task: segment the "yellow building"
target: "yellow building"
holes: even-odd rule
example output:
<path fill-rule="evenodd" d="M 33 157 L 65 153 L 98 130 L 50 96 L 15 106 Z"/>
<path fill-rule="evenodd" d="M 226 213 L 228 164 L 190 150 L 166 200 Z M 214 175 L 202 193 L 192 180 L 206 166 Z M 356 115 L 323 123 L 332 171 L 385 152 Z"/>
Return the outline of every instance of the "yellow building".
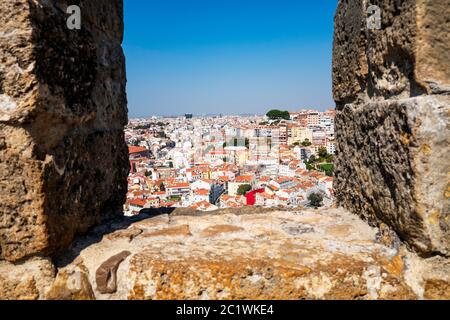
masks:
<path fill-rule="evenodd" d="M 292 145 L 297 142 L 300 143 L 307 139 L 311 142 L 313 141 L 313 131 L 307 128 L 298 126 L 292 126 L 290 129 L 290 135 L 288 138 L 288 145 Z"/>

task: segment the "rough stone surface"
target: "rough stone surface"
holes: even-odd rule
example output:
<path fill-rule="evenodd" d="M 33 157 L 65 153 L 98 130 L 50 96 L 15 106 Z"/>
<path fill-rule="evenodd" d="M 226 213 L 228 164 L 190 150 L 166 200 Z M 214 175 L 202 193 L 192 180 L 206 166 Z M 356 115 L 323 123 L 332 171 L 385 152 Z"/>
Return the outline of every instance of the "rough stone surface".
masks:
<path fill-rule="evenodd" d="M 377 229 L 369 226 L 357 217 L 341 209 L 326 209 L 328 210 L 261 211 L 257 213 L 240 214 L 238 210 L 219 211 L 210 215 L 204 215 L 199 212 L 190 211 L 188 215 L 163 215 L 138 221 L 118 223 L 97 229 L 87 236 L 80 238 L 66 254 L 60 258 L 64 265 L 60 272 L 77 267 L 82 260 L 91 284 L 99 283 L 94 276 L 100 261 L 108 260 L 114 254 L 121 251 L 128 251 L 132 254 L 121 262 L 117 269 L 116 288 L 108 292 L 95 288 L 94 293 L 96 299 L 318 299 L 436 299 L 445 296 L 444 291 L 449 282 L 450 268 L 431 261 L 422 260 L 401 245 L 390 247 L 377 241 Z M 130 240 L 128 232 L 117 232 L 138 229 L 144 231 Z M 123 236 L 109 237 L 110 233 Z M 441 271 L 432 274 L 432 269 Z M 72 263 L 70 257 L 77 257 Z"/>
<path fill-rule="evenodd" d="M 0 259 L 15 261 L 38 254 L 49 255 L 68 246 L 77 234 L 85 232 L 93 225 L 113 216 L 120 214 L 127 187 L 126 180 L 128 169 L 127 149 L 124 141 L 123 128 L 127 121 L 124 58 L 121 47 L 123 33 L 122 0 L 79 1 L 7 0 L 0 3 L 0 234 Z M 82 13 L 82 30 L 69 30 L 66 26 L 66 10 L 68 2 L 80 5 Z"/>
<path fill-rule="evenodd" d="M 350 210 L 359 214 L 374 225 L 381 220 L 396 230 L 402 240 L 406 241 L 422 252 L 432 252 L 436 251 L 446 254 L 450 254 L 450 228 L 448 196 L 445 192 L 448 186 L 448 162 L 444 160 L 449 156 L 450 134 L 447 114 L 450 97 L 430 96 L 383 102 L 373 102 L 361 105 L 349 104 L 338 114 L 337 123 L 339 151 L 337 157 L 336 180 L 337 200 Z"/>
<path fill-rule="evenodd" d="M 94 300 L 95 296 L 88 277 L 88 271 L 82 262 L 77 262 L 66 268 L 59 270 L 58 274 L 46 296 L 45 299 L 50 300 Z"/>
<path fill-rule="evenodd" d="M 342 209 L 310 210 L 297 209 L 292 211 L 255 209 L 254 214 L 248 209 L 243 215 L 241 210 L 220 210 L 206 216 L 200 212 L 183 210 L 173 215 L 150 216 L 146 214 L 139 217 L 125 218 L 101 225 L 86 235 L 78 238 L 69 249 L 55 259 L 56 268 L 49 259 L 33 258 L 21 263 L 0 262 L 0 299 L 106 300 L 129 299 L 332 299 L 447 299 L 450 280 L 450 265 L 448 259 L 438 256 L 426 259 L 419 257 L 397 241 L 384 241 L 379 229 L 371 227 L 358 217 Z"/>
<path fill-rule="evenodd" d="M 448 15 L 450 8 L 450 1 L 409 0 L 403 1 L 370 1 L 381 8 L 382 30 L 368 30 L 366 9 L 367 1 L 356 1 L 339 1 L 335 22 L 335 33 L 333 59 L 333 89 L 338 111 L 336 121 L 337 146 L 335 192 L 339 204 L 364 218 L 372 225 L 380 226 L 385 225 L 395 231 L 400 238 L 423 256 L 441 255 L 450 256 L 450 216 L 448 162 L 450 131 L 450 71 L 449 24 Z"/>
<path fill-rule="evenodd" d="M 36 257 L 24 262 L 16 265 L 6 261 L 0 261 L 0 300 L 31 300 L 44 299 L 47 291 L 52 284 L 54 280 L 56 269 L 49 258 L 40 258 Z"/>
<path fill-rule="evenodd" d="M 361 0 L 350 1 L 340 0 L 338 4 L 335 20 L 335 29 L 333 59 L 333 93 L 338 109 L 342 109 L 347 103 L 363 102 L 372 99 L 406 98 L 423 94 L 448 92 L 450 88 L 450 54 L 448 46 L 450 42 L 449 28 L 450 0 L 441 0 L 437 1 L 429 0 L 374 0 L 369 2 Z M 369 4 L 378 6 L 381 10 L 382 30 L 368 30 L 367 25 L 367 9 Z"/>

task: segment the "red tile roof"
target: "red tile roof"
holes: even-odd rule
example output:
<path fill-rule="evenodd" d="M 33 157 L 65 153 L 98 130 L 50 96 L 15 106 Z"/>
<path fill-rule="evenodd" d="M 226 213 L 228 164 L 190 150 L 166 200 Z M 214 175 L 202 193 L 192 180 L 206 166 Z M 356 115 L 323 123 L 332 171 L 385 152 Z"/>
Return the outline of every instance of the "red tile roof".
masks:
<path fill-rule="evenodd" d="M 202 209 L 204 210 L 209 208 L 213 205 L 212 204 L 206 201 L 201 201 L 199 202 L 198 202 L 190 206 L 190 208 L 197 209 Z"/>
<path fill-rule="evenodd" d="M 235 178 L 235 182 L 239 182 L 240 183 L 244 182 L 247 183 L 251 183 L 253 181 L 253 177 L 251 176 L 245 175 L 247 176 L 239 176 Z"/>
<path fill-rule="evenodd" d="M 137 153 L 144 152 L 148 151 L 148 149 L 144 147 L 132 146 L 128 146 L 129 152 L 131 154 Z"/>
<path fill-rule="evenodd" d="M 142 199 L 136 198 L 131 200 L 130 200 L 129 204 L 133 206 L 142 207 L 142 208 L 146 205 L 146 201 Z"/>
<path fill-rule="evenodd" d="M 174 184 L 167 186 L 167 189 L 182 188 L 190 188 L 190 184 L 188 183 L 178 183 Z"/>
<path fill-rule="evenodd" d="M 205 189 L 197 189 L 195 192 L 196 194 L 201 195 L 209 195 L 209 190 Z"/>

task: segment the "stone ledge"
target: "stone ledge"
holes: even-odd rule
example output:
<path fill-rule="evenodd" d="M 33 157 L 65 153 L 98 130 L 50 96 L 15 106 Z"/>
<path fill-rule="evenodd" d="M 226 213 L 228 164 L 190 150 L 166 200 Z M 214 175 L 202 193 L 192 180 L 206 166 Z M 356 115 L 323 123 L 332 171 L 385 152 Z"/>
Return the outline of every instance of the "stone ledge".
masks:
<path fill-rule="evenodd" d="M 433 299 L 445 297 L 445 289 L 450 282 L 450 269 L 445 259 L 423 260 L 397 244 L 392 247 L 379 243 L 378 229 L 372 228 L 356 216 L 341 209 L 282 211 L 270 211 L 251 214 L 249 208 L 247 213 L 240 215 L 238 209 L 224 214 L 198 215 L 194 213 L 183 215 L 161 215 L 148 218 L 128 218 L 101 226 L 74 242 L 73 246 L 57 259 L 58 271 L 56 278 L 36 285 L 30 280 L 30 287 L 36 288 L 27 295 L 19 284 L 24 280 L 8 271 L 15 265 L 6 262 L 0 263 L 0 274 L 11 278 L 0 283 L 0 298 L 61 299 L 301 299 Z M 35 268 L 27 267 L 29 276 L 42 274 Z M 106 278 L 99 273 L 100 269 L 112 273 Z"/>

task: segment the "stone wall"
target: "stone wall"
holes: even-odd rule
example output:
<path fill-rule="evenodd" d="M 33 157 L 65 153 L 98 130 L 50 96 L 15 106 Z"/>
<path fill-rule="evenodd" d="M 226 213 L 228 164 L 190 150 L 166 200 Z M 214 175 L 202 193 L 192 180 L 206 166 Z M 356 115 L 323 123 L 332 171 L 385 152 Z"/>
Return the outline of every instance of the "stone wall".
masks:
<path fill-rule="evenodd" d="M 3 0 L 0 4 L 0 237 L 0 259 L 15 261 L 38 254 L 50 255 L 68 246 L 77 234 L 86 232 L 90 227 L 108 218 L 121 214 L 127 186 L 128 156 L 122 129 L 127 122 L 124 57 L 121 46 L 123 34 L 123 0 L 70 1 L 18 0 Z M 69 3 L 81 6 L 82 30 L 68 30 L 66 23 L 68 16 L 66 10 Z"/>
<path fill-rule="evenodd" d="M 123 32 L 122 0 L 69 1 L 82 9 L 82 30 L 66 29 L 66 0 L 1 0 L 0 12 L 0 299 L 449 299 L 450 265 L 448 164 L 449 66 L 448 33 L 450 0 L 372 0 L 382 9 L 382 30 L 366 30 L 365 1 L 340 1 L 337 8 L 334 54 L 334 93 L 338 110 L 337 124 L 338 148 L 336 171 L 336 192 L 339 203 L 377 228 L 369 226 L 356 216 L 342 209 L 306 210 L 299 208 L 286 211 L 255 208 L 216 211 L 206 214 L 184 209 L 145 213 L 138 217 L 110 219 L 121 214 L 129 165 L 123 130 L 127 120 L 124 59 L 121 47 Z M 421 254 L 430 257 L 421 258 L 404 246 L 391 230 Z M 82 237 L 73 238 L 97 224 L 101 224 Z"/>
<path fill-rule="evenodd" d="M 335 21 L 335 30 L 333 60 L 333 90 L 338 112 L 336 121 L 337 155 L 335 191 L 339 204 L 359 215 L 373 225 L 390 227 L 413 248 L 424 256 L 439 255 L 450 256 L 449 166 L 450 142 L 449 120 L 450 112 L 450 19 L 450 0 L 374 0 L 369 3 L 379 6 L 382 20 L 381 29 L 368 29 L 367 24 L 367 1 L 360 0 L 350 1 L 341 0 L 338 5 Z"/>

